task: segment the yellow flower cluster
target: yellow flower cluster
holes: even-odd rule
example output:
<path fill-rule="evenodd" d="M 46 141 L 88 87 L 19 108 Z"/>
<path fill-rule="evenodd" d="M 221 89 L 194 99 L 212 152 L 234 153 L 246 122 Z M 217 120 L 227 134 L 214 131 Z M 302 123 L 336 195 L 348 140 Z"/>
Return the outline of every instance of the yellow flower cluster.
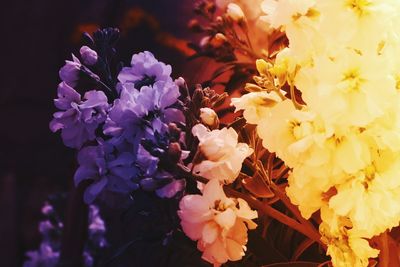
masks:
<path fill-rule="evenodd" d="M 257 124 L 257 131 L 267 149 L 277 154 L 292 170 L 288 179 L 287 193 L 293 203 L 297 205 L 305 218 L 309 218 L 315 211 L 320 211 L 322 221 L 320 231 L 326 244 L 334 266 L 368 266 L 369 258 L 377 257 L 379 251 L 370 247 L 369 239 L 399 225 L 400 219 L 400 26 L 400 0 L 265 0 L 261 6 L 266 14 L 264 18 L 271 26 L 285 31 L 290 45 L 278 54 L 274 65 L 261 61 L 256 62 L 260 75 L 267 70 L 275 76 L 278 85 L 284 82 L 298 89 L 305 104 L 301 105 L 279 94 L 281 88 L 252 93 L 232 101 L 238 110 L 243 109 L 245 117 L 249 123 Z"/>

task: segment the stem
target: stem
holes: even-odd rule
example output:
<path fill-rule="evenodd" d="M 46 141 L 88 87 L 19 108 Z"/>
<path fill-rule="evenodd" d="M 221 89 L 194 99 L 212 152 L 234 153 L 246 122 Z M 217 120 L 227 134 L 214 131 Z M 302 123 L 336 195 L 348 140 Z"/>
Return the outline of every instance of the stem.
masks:
<path fill-rule="evenodd" d="M 268 205 L 264 204 L 256 199 L 250 196 L 237 191 L 229 187 L 225 186 L 224 189 L 228 196 L 244 199 L 251 207 L 290 227 L 295 230 L 301 233 L 312 240 L 321 244 L 324 245 L 320 239 L 320 235 L 318 233 L 311 231 L 295 220 L 287 216 Z"/>
<path fill-rule="evenodd" d="M 73 189 L 69 197 L 66 219 L 64 223 L 65 227 L 62 235 L 61 252 L 60 258 L 57 267 L 77 267 L 83 266 L 83 259 L 82 257 L 85 243 L 87 238 L 88 224 L 88 206 L 83 201 L 83 194 L 89 183 L 85 181 L 79 184 L 78 187 Z"/>
<path fill-rule="evenodd" d="M 305 219 L 301 214 L 299 210 L 296 206 L 292 204 L 290 200 L 284 192 L 281 191 L 283 190 L 276 185 L 277 184 L 271 183 L 270 187 L 274 190 L 275 193 L 285 205 L 292 213 L 301 224 L 305 226 L 308 230 L 312 232 L 316 235 L 320 236 L 319 232 L 315 229 L 314 225 L 308 220 Z"/>
<path fill-rule="evenodd" d="M 381 234 L 378 239 L 380 251 L 379 256 L 379 267 L 389 267 L 390 265 L 390 256 L 389 245 L 388 234 L 389 233 L 385 232 Z"/>
<path fill-rule="evenodd" d="M 296 99 L 294 87 L 293 82 L 291 82 L 289 83 L 290 87 L 290 91 L 291 99 L 296 109 L 300 110 L 302 107 L 303 106 L 299 104 Z"/>

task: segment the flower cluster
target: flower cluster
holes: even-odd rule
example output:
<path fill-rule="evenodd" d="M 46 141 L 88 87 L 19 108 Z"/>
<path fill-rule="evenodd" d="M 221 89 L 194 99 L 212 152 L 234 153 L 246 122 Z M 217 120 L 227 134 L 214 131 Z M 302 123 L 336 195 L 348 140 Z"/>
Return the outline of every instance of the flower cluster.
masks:
<path fill-rule="evenodd" d="M 223 184 L 230 184 L 234 182 L 240 173 L 244 160 L 254 152 L 247 144 L 238 142 L 238 133 L 232 128 L 217 129 L 219 119 L 216 113 L 209 107 L 199 109 L 199 120 L 204 124 L 198 123 L 191 128 L 192 135 L 198 139 L 197 151 L 192 162 L 192 173 L 205 179 L 197 184 L 202 194 L 188 194 L 181 199 L 178 214 L 181 220 L 181 225 L 184 232 L 188 237 L 197 242 L 198 249 L 203 252 L 202 258 L 215 266 L 219 266 L 228 261 L 236 261 L 242 259 L 245 253 L 247 240 L 247 229 L 254 229 L 257 225 L 251 220 L 257 218 L 257 212 L 250 209 L 246 201 L 240 198 L 228 198 L 223 191 Z"/>
<path fill-rule="evenodd" d="M 64 225 L 59 216 L 59 211 L 54 208 L 49 202 L 46 202 L 42 209 L 42 213 L 46 219 L 40 222 L 39 227 L 39 231 L 42 236 L 42 241 L 38 250 L 33 251 L 29 251 L 25 254 L 29 259 L 24 262 L 24 267 L 40 267 L 44 266 L 49 267 L 53 267 L 58 266 L 60 258 L 61 242 L 61 236 L 63 231 Z M 83 267 L 90 267 L 94 266 L 95 259 L 94 258 L 96 253 L 107 246 L 107 242 L 105 238 L 105 234 L 106 230 L 104 222 L 100 216 L 98 207 L 90 204 L 89 209 L 88 241 L 86 243 L 83 255 Z"/>
<path fill-rule="evenodd" d="M 104 67 L 105 62 L 112 61 L 100 52 L 111 48 L 99 49 L 100 45 L 109 44 L 105 41 L 114 40 L 115 30 L 108 29 L 98 31 L 90 41 L 99 53 L 85 45 L 80 49 L 81 61 L 73 55 L 73 61 L 67 61 L 60 71 L 61 82 L 58 89 L 58 98 L 53 102 L 60 111 L 55 113 L 50 125 L 51 131 L 61 130 L 61 135 L 66 146 L 79 149 L 78 157 L 79 167 L 74 177 L 76 186 L 86 179 L 92 182 L 85 191 L 84 199 L 86 203 L 91 203 L 97 198 L 106 199 L 110 203 L 121 197 L 125 202 L 129 200 L 128 196 L 135 190 L 155 191 L 158 196 L 171 198 L 184 189 L 185 181 L 174 176 L 169 168 L 170 163 L 176 164 L 188 154 L 183 151 L 184 137 L 180 128 L 186 121 L 181 110 L 179 86 L 171 79 L 171 66 L 158 61 L 151 52 L 143 52 L 132 56 L 131 66 L 122 68 L 121 72 L 115 72 L 115 79 L 110 81 L 111 73 L 103 73 L 111 67 Z M 76 88 L 85 90 L 89 88 L 82 99 Z M 85 79 L 91 82 L 85 84 Z"/>
<path fill-rule="evenodd" d="M 327 253 L 331 256 L 334 266 L 368 266 L 369 259 L 377 256 L 379 251 L 370 246 L 369 239 L 399 225 L 400 219 L 400 181 L 397 176 L 400 169 L 399 65 L 397 56 L 400 51 L 398 20 L 400 2 L 391 0 L 373 1 L 312 0 L 288 1 L 264 0 L 261 7 L 266 14 L 264 18 L 272 27 L 285 31 L 290 45 L 277 54 L 274 62 L 259 60 L 257 66 L 260 75 L 254 79 L 258 85 L 248 86 L 254 92 L 232 101 L 238 110 L 244 110 L 244 117 L 251 123 L 257 125 L 257 131 L 267 149 L 275 153 L 291 168 L 286 191 L 292 202 L 298 206 L 304 218 L 310 218 L 316 211 L 320 211 L 322 221 L 320 228 L 322 239 L 328 246 Z"/>

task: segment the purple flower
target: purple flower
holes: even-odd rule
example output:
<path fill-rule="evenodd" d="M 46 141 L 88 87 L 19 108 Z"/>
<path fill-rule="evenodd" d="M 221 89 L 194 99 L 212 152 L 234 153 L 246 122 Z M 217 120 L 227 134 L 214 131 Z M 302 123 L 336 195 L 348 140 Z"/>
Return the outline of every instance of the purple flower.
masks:
<path fill-rule="evenodd" d="M 61 130 L 61 135 L 65 145 L 72 148 L 80 148 L 86 141 L 96 139 L 95 131 L 101 123 L 105 121 L 109 106 L 106 95 L 101 91 L 90 91 L 85 93 L 84 101 L 81 101 L 81 96 L 71 87 L 66 82 L 61 82 L 58 88 L 58 99 L 54 100 L 56 107 L 63 111 L 54 113 L 54 118 L 50 123 L 50 129 L 54 132 Z"/>
<path fill-rule="evenodd" d="M 153 122 L 159 119 L 161 123 L 180 122 L 184 122 L 184 116 L 182 111 L 172 106 L 178 101 L 179 94 L 179 88 L 172 82 L 157 81 L 151 86 L 143 86 L 140 91 L 136 90 L 132 84 L 127 84 L 122 87 L 120 95 L 120 99 L 115 100 L 114 104 L 109 113 L 109 115 L 104 127 L 104 134 L 114 136 L 114 144 L 126 140 L 133 144 L 140 142 L 140 140 L 148 135 L 154 134 L 154 130 L 152 126 Z"/>
<path fill-rule="evenodd" d="M 48 216 L 54 212 L 54 210 L 52 206 L 47 202 L 45 202 L 44 206 L 43 206 L 41 211 L 43 215 Z"/>
<path fill-rule="evenodd" d="M 68 60 L 64 61 L 67 63 L 59 70 L 59 75 L 62 81 L 66 82 L 69 85 L 73 87 L 76 86 L 79 79 L 79 75 L 81 70 L 82 65 L 78 58 L 73 55 L 72 56 L 73 60 L 72 61 Z"/>
<path fill-rule="evenodd" d="M 100 212 L 97 206 L 93 205 L 89 205 L 89 222 L 88 233 L 90 242 L 94 243 L 97 247 L 102 248 L 107 246 L 107 242 L 105 238 L 106 227 L 104 222 L 100 215 Z"/>
<path fill-rule="evenodd" d="M 148 86 L 153 84 L 158 81 L 172 81 L 172 78 L 170 76 L 172 71 L 171 66 L 158 61 L 151 52 L 146 51 L 141 53 L 133 55 L 131 62 L 131 67 L 126 67 L 122 69 L 118 76 L 118 80 L 123 84 L 129 83 L 133 84 L 139 91 L 142 86 Z"/>
<path fill-rule="evenodd" d="M 128 87 L 121 90 L 120 98 L 115 100 L 113 105 L 109 112 L 107 120 L 104 126 L 104 134 L 114 137 L 112 142 L 116 145 L 122 142 L 127 141 L 133 144 L 138 143 L 142 137 L 143 133 L 144 126 L 142 118 L 146 113 L 146 111 L 142 105 L 137 104 L 136 98 L 139 93 L 137 90 L 132 87 Z"/>
<path fill-rule="evenodd" d="M 82 46 L 80 50 L 80 52 L 83 62 L 84 63 L 90 66 L 91 66 L 97 63 L 98 57 L 97 52 L 93 50 L 87 46 Z"/>
<path fill-rule="evenodd" d="M 98 146 L 91 146 L 85 147 L 79 152 L 78 157 L 79 167 L 76 172 L 74 178 L 76 186 L 83 180 L 93 180 L 92 184 L 87 188 L 84 194 L 84 199 L 87 204 L 92 203 L 104 190 L 126 195 L 139 187 L 135 181 L 135 179 L 138 175 L 139 170 L 135 163 L 136 158 L 132 153 L 126 152 L 118 153 L 112 144 L 104 142 L 100 142 Z"/>
<path fill-rule="evenodd" d="M 184 118 L 183 113 L 179 109 L 172 107 L 177 102 L 180 95 L 178 86 L 173 82 L 158 81 L 151 86 L 146 86 L 142 87 L 141 91 L 137 96 L 136 102 L 143 106 L 143 109 L 146 110 L 146 116 L 151 117 L 160 117 L 164 123 L 175 122 L 183 122 Z"/>
<path fill-rule="evenodd" d="M 51 235 L 50 234 L 55 228 L 52 223 L 48 220 L 46 220 L 39 223 L 39 231 L 42 235 L 47 236 Z"/>
<path fill-rule="evenodd" d="M 25 254 L 30 258 L 24 263 L 23 267 L 54 267 L 57 265 L 60 254 L 57 252 L 53 251 L 52 247 L 46 243 L 42 243 L 38 251 L 29 251 Z"/>

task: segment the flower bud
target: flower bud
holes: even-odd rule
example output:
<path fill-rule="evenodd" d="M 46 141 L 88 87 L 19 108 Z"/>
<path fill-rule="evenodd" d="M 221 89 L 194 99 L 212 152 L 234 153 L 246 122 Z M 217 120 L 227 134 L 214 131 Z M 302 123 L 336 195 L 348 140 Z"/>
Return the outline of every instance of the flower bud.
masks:
<path fill-rule="evenodd" d="M 181 147 L 179 143 L 175 142 L 171 143 L 170 142 L 168 149 L 168 157 L 170 161 L 171 162 L 175 164 L 180 160 L 182 153 Z"/>
<path fill-rule="evenodd" d="M 225 35 L 221 33 L 217 33 L 214 37 L 213 39 L 212 37 L 211 45 L 215 48 L 221 47 L 222 45 L 228 41 Z"/>
<path fill-rule="evenodd" d="M 203 27 L 200 24 L 198 20 L 194 19 L 192 19 L 189 23 L 188 25 L 189 29 L 193 31 L 193 32 L 200 33 L 204 31 Z"/>
<path fill-rule="evenodd" d="M 266 75 L 268 72 L 269 68 L 273 67 L 271 65 L 271 64 L 262 59 L 258 59 L 257 61 L 256 59 L 256 65 L 258 72 L 262 75 Z"/>
<path fill-rule="evenodd" d="M 87 46 L 82 46 L 80 50 L 81 58 L 82 56 L 82 61 L 86 64 L 90 66 L 96 64 L 97 60 L 98 60 L 98 56 L 96 52 Z"/>
<path fill-rule="evenodd" d="M 206 36 L 202 38 L 199 43 L 200 47 L 204 48 L 208 46 L 210 41 L 210 37 L 208 36 Z"/>
<path fill-rule="evenodd" d="M 245 16 L 242 10 L 239 5 L 233 3 L 229 3 L 227 7 L 227 12 L 226 12 L 229 18 L 230 17 L 233 21 L 241 23 L 245 18 Z"/>
<path fill-rule="evenodd" d="M 218 116 L 214 110 L 210 108 L 201 108 L 200 111 L 200 118 L 202 123 L 208 126 L 212 129 L 217 129 L 219 125 L 219 121 Z"/>

